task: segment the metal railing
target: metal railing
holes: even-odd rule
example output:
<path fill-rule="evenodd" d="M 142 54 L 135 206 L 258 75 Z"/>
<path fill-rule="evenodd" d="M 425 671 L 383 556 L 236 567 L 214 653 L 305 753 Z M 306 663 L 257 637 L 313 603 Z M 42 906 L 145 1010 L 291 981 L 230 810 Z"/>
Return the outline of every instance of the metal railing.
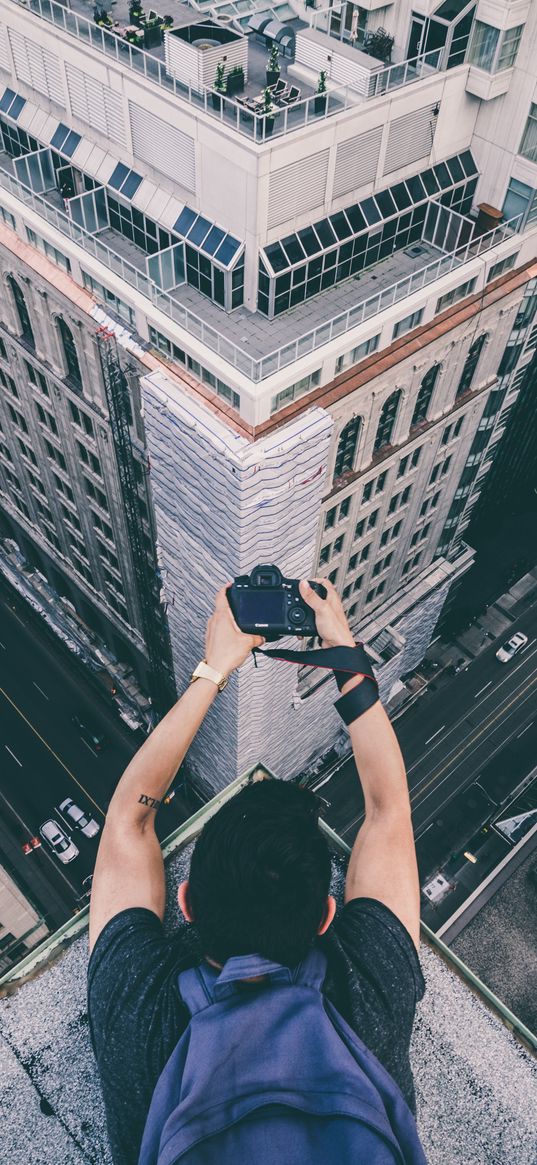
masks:
<path fill-rule="evenodd" d="M 153 54 L 130 43 L 120 36 L 53 0 L 14 0 L 21 6 L 124 66 L 143 76 L 179 98 L 257 143 L 261 143 L 332 116 L 361 102 L 407 85 L 443 68 L 443 49 L 436 49 L 398 64 L 390 65 L 370 75 L 367 93 L 359 93 L 346 85 L 330 86 L 324 102 L 319 104 L 314 94 L 287 106 L 274 108 L 268 115 L 248 110 L 236 100 L 223 95 L 216 95 L 213 105 L 213 93 L 209 88 L 200 93 L 190 85 L 182 83 L 166 71 L 165 63 Z"/>
<path fill-rule="evenodd" d="M 259 382 L 330 342 L 360 324 L 488 250 L 512 235 L 520 224 L 520 215 L 467 243 L 450 254 L 443 254 L 420 269 L 372 295 L 263 357 L 256 359 L 158 286 L 144 273 L 48 202 L 45 196 L 32 191 L 0 166 L 0 185 L 92 256 L 134 288 L 189 334 L 202 342 L 213 352 L 252 381 Z"/>

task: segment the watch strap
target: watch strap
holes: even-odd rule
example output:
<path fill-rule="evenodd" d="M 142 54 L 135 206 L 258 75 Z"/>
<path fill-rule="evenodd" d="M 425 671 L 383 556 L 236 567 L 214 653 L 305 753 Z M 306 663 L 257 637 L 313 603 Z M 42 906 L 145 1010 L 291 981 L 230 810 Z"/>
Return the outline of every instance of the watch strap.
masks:
<path fill-rule="evenodd" d="M 197 666 L 192 673 L 190 682 L 194 682 L 200 678 L 205 678 L 210 680 L 215 683 L 219 691 L 222 691 L 228 682 L 228 677 L 217 671 L 207 664 L 206 660 L 202 660 Z"/>

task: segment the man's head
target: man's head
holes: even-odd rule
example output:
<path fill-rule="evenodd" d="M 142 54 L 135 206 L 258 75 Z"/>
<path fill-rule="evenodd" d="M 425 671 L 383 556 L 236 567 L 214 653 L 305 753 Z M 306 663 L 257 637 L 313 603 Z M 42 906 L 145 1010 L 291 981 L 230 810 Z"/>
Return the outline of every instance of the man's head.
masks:
<path fill-rule="evenodd" d="M 195 921 L 205 954 L 221 965 L 234 955 L 257 953 L 271 960 L 293 967 L 304 958 L 315 936 L 327 930 L 334 915 L 335 903 L 329 895 L 330 861 L 327 843 L 318 826 L 318 804 L 312 793 L 282 781 L 266 780 L 250 785 L 228 801 L 206 825 L 197 841 L 192 858 L 189 881 L 179 887 L 179 904 L 188 921 Z"/>

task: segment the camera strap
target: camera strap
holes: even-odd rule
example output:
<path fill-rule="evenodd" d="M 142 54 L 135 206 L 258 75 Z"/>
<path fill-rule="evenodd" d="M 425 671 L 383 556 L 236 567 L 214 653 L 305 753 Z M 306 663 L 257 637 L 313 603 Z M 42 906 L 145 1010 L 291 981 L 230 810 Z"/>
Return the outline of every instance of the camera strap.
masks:
<path fill-rule="evenodd" d="M 369 708 L 379 699 L 378 685 L 374 675 L 371 661 L 362 644 L 358 644 L 353 647 L 343 646 L 306 650 L 253 648 L 254 663 L 257 667 L 256 655 L 260 654 L 275 659 L 300 665 L 311 665 L 332 670 L 340 691 L 351 675 L 361 675 L 364 680 L 335 702 L 334 706 L 347 726 Z"/>

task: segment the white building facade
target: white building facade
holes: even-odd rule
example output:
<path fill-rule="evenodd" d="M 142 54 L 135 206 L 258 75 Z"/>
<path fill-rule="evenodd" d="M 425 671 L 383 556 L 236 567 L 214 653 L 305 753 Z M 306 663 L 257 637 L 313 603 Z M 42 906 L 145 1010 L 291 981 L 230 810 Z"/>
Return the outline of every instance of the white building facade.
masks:
<path fill-rule="evenodd" d="M 384 697 L 395 701 L 404 675 L 420 663 L 450 588 L 473 561 L 463 535 L 535 347 L 537 200 L 537 12 L 526 2 L 355 4 L 313 10 L 294 3 L 281 20 L 280 62 L 287 98 L 262 98 L 267 35 L 247 30 L 264 9 L 222 17 L 216 4 L 209 16 L 173 1 L 173 28 L 161 28 L 154 48 L 127 42 L 117 4 L 107 29 L 94 25 L 82 3 L 0 0 L 0 208 L 6 245 L 2 248 L 4 372 L 33 401 L 36 389 L 13 375 L 11 352 L 34 341 L 32 361 L 43 376 L 54 355 L 36 349 L 34 315 L 53 316 L 52 344 L 62 312 L 51 275 L 46 306 L 38 262 L 65 275 L 64 297 L 84 288 L 84 321 L 77 333 L 63 310 L 79 362 L 90 361 L 80 389 L 89 402 L 99 380 L 91 370 L 93 304 L 104 306 L 123 353 L 131 341 L 132 442 L 141 460 L 149 453 L 147 539 L 156 538 L 158 586 L 175 684 L 181 689 L 200 652 L 203 625 L 217 586 L 261 561 L 276 561 L 287 575 L 328 575 L 340 592 L 352 626 L 376 655 Z M 210 788 L 219 788 L 260 756 L 283 775 L 292 776 L 330 747 L 337 732 L 333 686 L 314 672 L 262 661 L 255 676 L 249 665 L 234 679 L 192 751 L 192 765 L 207 774 L 207 748 L 216 761 Z M 131 541 L 119 537 L 125 482 L 115 492 L 125 621 L 148 652 Z M 215 93 L 195 55 L 204 37 L 231 80 L 242 70 L 242 93 Z M 1 505 L 15 521 L 9 463 L 0 459 Z M 97 559 L 89 564 L 98 595 L 110 594 Z M 118 444 L 112 436 L 109 481 L 117 477 Z M 61 336 L 64 390 L 69 395 L 65 332 Z M 74 558 L 74 585 L 85 588 Z M 327 93 L 317 93 L 322 71 Z"/>

